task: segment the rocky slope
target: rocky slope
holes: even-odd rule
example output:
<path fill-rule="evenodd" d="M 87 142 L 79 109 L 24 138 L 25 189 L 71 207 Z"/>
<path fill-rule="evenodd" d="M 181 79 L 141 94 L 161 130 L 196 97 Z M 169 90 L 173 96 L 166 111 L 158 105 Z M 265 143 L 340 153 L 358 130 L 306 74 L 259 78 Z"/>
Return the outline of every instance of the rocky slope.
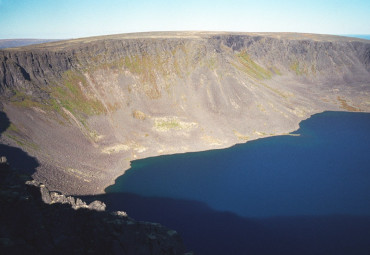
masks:
<path fill-rule="evenodd" d="M 40 161 L 34 178 L 53 190 L 57 190 L 67 194 L 99 194 L 128 168 L 132 160 L 155 155 L 222 148 L 250 140 L 268 136 L 284 134 L 297 129 L 300 121 L 315 113 L 328 110 L 370 111 L 370 41 L 336 36 L 286 33 L 221 33 L 199 32 L 167 32 L 117 35 L 62 41 L 0 51 L 0 96 L 4 111 L 12 123 L 0 139 L 2 143 L 21 147 Z"/>
<path fill-rule="evenodd" d="M 96 201 L 88 205 L 80 200 L 50 191 L 43 185 L 31 180 L 26 184 L 27 176 L 9 167 L 1 157 L 0 166 L 0 201 L 1 205 L 0 214 L 0 254 L 112 254 L 168 254 L 175 255 L 184 253 L 184 248 L 181 239 L 177 233 L 158 224 L 143 222 L 138 222 L 130 218 L 123 212 L 108 213 L 104 212 L 105 206 L 100 202 Z"/>

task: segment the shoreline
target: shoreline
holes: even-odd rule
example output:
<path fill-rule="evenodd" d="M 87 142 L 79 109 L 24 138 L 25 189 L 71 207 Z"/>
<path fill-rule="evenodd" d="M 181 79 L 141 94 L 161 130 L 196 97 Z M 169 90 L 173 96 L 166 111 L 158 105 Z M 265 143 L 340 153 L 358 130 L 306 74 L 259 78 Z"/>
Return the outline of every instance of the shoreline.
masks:
<path fill-rule="evenodd" d="M 257 138 L 243 142 L 233 144 L 229 146 L 225 147 L 215 148 L 196 151 L 179 152 L 175 153 L 167 154 L 156 155 L 139 158 L 132 160 L 130 160 L 130 166 L 126 169 L 124 170 L 122 174 L 117 176 L 113 181 L 113 183 L 105 187 L 103 193 L 95 194 L 91 194 L 94 195 L 100 195 L 107 194 L 105 190 L 109 187 L 115 185 L 118 178 L 124 175 L 127 171 L 131 169 L 131 164 L 133 161 L 164 156 L 174 155 L 178 154 L 193 153 L 209 151 L 216 150 L 224 150 L 229 149 L 237 145 L 242 145 L 247 143 L 251 141 L 255 141 L 261 139 L 267 139 L 272 137 L 283 136 L 291 136 L 298 137 L 302 135 L 300 134 L 291 134 L 294 132 L 298 131 L 300 128 L 300 123 L 309 119 L 316 115 L 322 114 L 328 112 L 333 112 L 354 113 L 370 113 L 370 111 L 364 111 L 360 112 L 354 111 L 348 111 L 344 110 L 342 111 L 324 110 L 313 114 L 308 117 L 301 120 L 298 125 L 298 128 L 291 131 L 292 132 L 286 133 L 271 135 L 269 135 L 262 137 Z"/>
<path fill-rule="evenodd" d="M 110 186 L 112 186 L 116 184 L 116 179 L 127 173 L 125 172 L 131 169 L 131 164 L 133 161 L 151 158 L 163 156 L 174 155 L 178 154 L 202 152 L 216 150 L 223 150 L 231 148 L 234 146 L 238 145 L 245 144 L 251 141 L 255 141 L 260 139 L 264 139 L 277 136 L 300 136 L 300 134 L 290 134 L 295 131 L 299 130 L 300 126 L 299 124 L 303 121 L 304 121 L 310 118 L 314 115 L 323 113 L 328 111 L 323 110 L 323 111 L 318 112 L 311 115 L 310 115 L 306 118 L 301 119 L 298 124 L 298 128 L 293 129 L 293 130 L 288 133 L 276 134 L 272 135 L 268 135 L 261 137 L 257 137 L 253 139 L 243 142 L 236 143 L 223 147 L 206 149 L 202 150 L 190 151 L 183 152 L 181 151 L 173 153 L 168 154 L 152 155 L 147 156 L 130 160 L 129 163 L 129 167 L 123 170 L 123 173 L 114 178 L 112 184 L 105 186 L 102 193 L 94 194 L 90 194 L 93 195 L 101 195 L 106 194 L 105 190 Z M 347 111 L 342 111 L 345 112 L 349 112 Z"/>

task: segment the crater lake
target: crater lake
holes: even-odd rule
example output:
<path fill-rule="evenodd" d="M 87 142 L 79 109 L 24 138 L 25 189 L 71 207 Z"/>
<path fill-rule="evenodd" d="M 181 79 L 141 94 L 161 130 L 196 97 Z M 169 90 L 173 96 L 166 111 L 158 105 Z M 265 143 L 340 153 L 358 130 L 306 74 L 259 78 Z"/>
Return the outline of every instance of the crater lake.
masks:
<path fill-rule="evenodd" d="M 128 215 L 138 220 L 157 222 L 176 230 L 182 235 L 188 248 L 198 254 L 367 254 L 370 250 L 370 113 L 325 112 L 314 115 L 300 123 L 300 129 L 290 134 L 260 139 L 237 145 L 227 149 L 161 156 L 133 161 L 130 170 L 116 180 L 116 184 L 107 188 L 103 199 L 110 209 L 127 211 Z"/>

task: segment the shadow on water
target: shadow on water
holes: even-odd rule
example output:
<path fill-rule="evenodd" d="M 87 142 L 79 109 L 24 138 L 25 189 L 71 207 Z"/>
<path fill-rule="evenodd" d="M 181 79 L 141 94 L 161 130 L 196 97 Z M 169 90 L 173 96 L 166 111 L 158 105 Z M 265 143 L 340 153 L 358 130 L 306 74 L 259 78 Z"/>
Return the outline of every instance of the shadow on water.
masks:
<path fill-rule="evenodd" d="M 216 211 L 201 202 L 169 198 L 147 197 L 125 193 L 111 193 L 102 195 L 82 198 L 90 201 L 97 199 L 105 202 L 108 206 L 108 210 L 120 210 L 127 211 L 128 215 L 134 219 L 153 222 L 158 222 L 170 228 L 178 231 L 183 238 L 187 249 L 193 250 L 197 254 L 287 254 L 301 254 L 334 254 L 338 255 L 345 254 L 370 254 L 370 216 L 331 215 L 327 216 L 288 216 L 262 219 L 241 217 L 233 213 Z"/>
<path fill-rule="evenodd" d="M 38 161 L 33 157 L 32 157 L 22 150 L 18 148 L 3 144 L 0 144 L 0 156 L 5 156 L 7 159 L 7 161 L 13 169 L 17 169 L 20 173 L 29 175 L 31 176 L 36 170 L 39 165 Z M 0 111 L 0 134 L 3 134 L 9 127 L 11 123 L 5 112 Z"/>
<path fill-rule="evenodd" d="M 160 223 L 179 232 L 183 238 L 187 249 L 192 250 L 197 254 L 256 254 L 260 255 L 269 254 L 301 255 L 310 254 L 359 254 L 370 255 L 370 217 L 367 204 L 369 173 L 368 148 L 370 120 L 365 113 L 351 113 L 329 112 L 325 114 L 316 115 L 301 123 L 301 129 L 294 134 L 302 134 L 298 137 L 289 136 L 265 139 L 234 147 L 223 152 L 231 155 L 227 163 L 220 151 L 191 154 L 182 154 L 142 160 L 132 163 L 132 170 L 127 171 L 121 180 L 116 180 L 116 189 L 107 190 L 112 193 L 86 198 L 103 200 L 110 210 L 122 210 L 135 219 Z M 205 191 L 218 198 L 223 195 L 225 204 L 229 206 L 229 201 L 239 204 L 238 199 L 245 197 L 247 191 L 243 187 L 257 186 L 259 192 L 250 197 L 251 200 L 274 184 L 284 188 L 289 184 L 288 194 L 295 197 L 290 204 L 277 203 L 262 207 L 261 210 L 272 210 L 276 207 L 289 212 L 278 217 L 246 215 L 234 212 L 225 212 L 221 210 L 232 210 L 231 206 L 219 207 L 212 206 L 206 199 L 202 202 L 195 196 L 191 197 L 197 189 L 202 196 Z M 239 180 L 242 175 L 228 167 L 228 162 L 239 163 L 233 156 L 241 150 L 240 162 L 247 162 L 255 167 L 256 178 L 252 179 L 251 171 L 249 171 L 249 183 Z M 340 210 L 312 210 L 317 201 L 324 209 L 333 205 L 340 205 Z M 140 186 L 139 191 L 144 191 L 141 196 L 129 189 L 120 191 L 120 187 Z M 240 188 L 233 193 L 228 193 L 227 187 L 241 183 Z M 188 197 L 188 201 L 176 196 L 175 192 L 180 184 L 183 197 Z M 162 194 L 154 193 L 168 184 L 172 185 Z M 216 186 L 218 175 L 213 173 L 225 173 L 220 180 L 221 185 Z M 304 207 L 305 210 L 289 211 L 290 206 Z M 231 173 L 238 178 L 225 183 Z M 281 138 L 285 140 L 285 148 L 281 150 L 280 143 Z M 210 167 L 204 164 L 206 158 L 212 163 Z M 339 148 L 328 152 L 324 147 Z M 313 191 L 309 196 L 301 190 Z M 279 172 L 266 170 L 279 168 Z M 135 164 L 139 166 L 134 175 Z M 362 212 L 357 208 L 365 208 Z M 172 170 L 175 163 L 176 171 Z M 264 175 L 259 174 L 265 169 Z M 261 169 L 261 163 L 266 168 Z M 140 167 L 146 167 L 144 172 Z M 212 208 L 225 208 L 216 210 Z M 221 169 L 215 170 L 220 165 Z M 363 120 L 359 125 L 359 119 Z"/>

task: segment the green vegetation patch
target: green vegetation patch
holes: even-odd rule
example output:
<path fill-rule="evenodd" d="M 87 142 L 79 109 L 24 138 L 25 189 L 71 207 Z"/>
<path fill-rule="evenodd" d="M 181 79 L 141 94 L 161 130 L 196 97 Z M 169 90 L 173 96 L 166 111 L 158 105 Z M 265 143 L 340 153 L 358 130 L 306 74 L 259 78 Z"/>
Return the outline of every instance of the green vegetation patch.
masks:
<path fill-rule="evenodd" d="M 27 94 L 21 90 L 15 90 L 14 94 L 10 100 L 14 105 L 27 108 L 36 107 L 46 111 L 51 111 L 53 110 L 65 117 L 65 114 L 62 109 L 63 107 L 74 114 L 81 115 L 81 114 L 89 116 L 104 113 L 106 111 L 102 103 L 97 99 L 89 97 L 83 92 L 83 88 L 87 88 L 87 81 L 83 74 L 82 74 L 77 71 L 68 70 L 62 75 L 61 84 L 55 84 L 49 87 L 40 89 L 50 95 L 48 97 L 40 98 L 35 98 Z"/>
<path fill-rule="evenodd" d="M 124 65 L 131 73 L 139 75 L 142 78 L 143 82 L 152 83 L 152 84 L 156 83 L 156 72 L 164 76 L 168 75 L 169 71 L 167 67 L 168 65 L 168 59 L 162 58 L 159 56 L 153 56 L 146 54 L 141 56 L 137 55 L 131 56 L 126 56 L 124 59 Z"/>
<path fill-rule="evenodd" d="M 242 66 L 241 70 L 253 77 L 260 80 L 265 79 L 270 79 L 272 75 L 272 73 L 268 70 L 262 67 L 253 61 L 249 55 L 246 51 L 243 51 L 239 53 L 238 52 L 237 57 L 239 62 Z"/>
<path fill-rule="evenodd" d="M 13 90 L 14 94 L 10 99 L 10 100 L 14 106 L 15 105 L 21 107 L 29 108 L 33 107 L 37 107 L 43 109 L 48 108 L 44 104 L 35 100 L 32 96 L 28 95 L 23 91 L 17 90 Z"/>
<path fill-rule="evenodd" d="M 218 61 L 216 56 L 210 56 L 212 57 L 204 58 L 203 59 L 205 60 L 201 61 L 201 64 L 205 66 L 211 70 L 213 71 L 216 70 L 216 69 L 218 65 Z M 198 58 L 201 59 L 202 59 L 202 58 Z"/>
<path fill-rule="evenodd" d="M 174 84 L 173 80 L 176 80 L 177 77 L 182 78 L 189 74 L 190 66 L 195 66 L 190 63 L 190 57 L 184 45 L 179 45 L 174 48 L 169 50 L 162 50 L 150 53 L 143 52 L 140 54 L 131 54 L 121 58 L 111 64 L 112 68 L 120 70 L 127 70 L 131 73 L 138 76 L 142 88 L 149 98 L 157 98 L 161 96 L 161 90 L 160 86 L 163 86 L 169 93 L 170 87 Z M 210 65 L 216 64 L 211 61 Z"/>
<path fill-rule="evenodd" d="M 287 97 L 293 96 L 293 94 L 288 92 L 285 92 L 285 93 L 275 88 L 273 88 L 270 86 L 262 82 L 258 83 L 263 86 L 276 94 L 284 98 L 289 98 Z"/>
<path fill-rule="evenodd" d="M 283 74 L 281 72 L 277 67 L 273 66 L 272 65 L 271 69 L 274 73 L 281 76 Z"/>
<path fill-rule="evenodd" d="M 51 98 L 49 104 L 58 112 L 63 114 L 61 111 L 61 107 L 63 107 L 72 113 L 79 115 L 84 114 L 89 116 L 94 115 L 105 113 L 105 109 L 102 103 L 97 99 L 86 96 L 82 89 L 87 87 L 87 82 L 85 76 L 77 71 L 73 71 L 69 70 L 64 73 L 62 77 L 62 82 L 63 86 L 53 86 L 50 91 Z"/>
<path fill-rule="evenodd" d="M 54 112 L 62 116 L 68 123 L 73 118 L 77 119 L 80 124 L 84 127 L 84 134 L 95 141 L 97 137 L 96 133 L 89 128 L 86 120 L 88 116 L 97 115 L 106 113 L 106 109 L 102 103 L 102 102 L 92 96 L 88 96 L 89 88 L 85 77 L 81 72 L 69 70 L 62 74 L 62 79 L 49 86 L 40 89 L 44 96 L 35 98 L 22 91 L 14 91 L 14 94 L 10 100 L 13 105 L 26 108 L 35 107 L 42 110 L 52 118 L 56 120 L 61 124 L 65 123 L 54 114 L 48 114 Z M 7 137 L 13 140 L 20 146 L 27 146 L 36 149 L 35 145 L 21 138 L 23 136 L 11 126 L 7 134 Z M 73 116 L 69 116 L 68 110 Z"/>
<path fill-rule="evenodd" d="M 27 148 L 35 150 L 39 149 L 39 146 L 32 142 L 31 142 L 24 138 L 22 138 L 22 133 L 12 122 L 5 132 L 4 135 L 15 142 L 18 146 L 23 147 L 27 147 Z"/>
<path fill-rule="evenodd" d="M 162 131 L 177 130 L 183 130 L 188 131 L 197 127 L 198 127 L 198 124 L 194 122 L 187 122 L 179 120 L 177 117 L 164 117 L 160 118 L 155 118 L 154 121 L 154 130 L 162 132 Z"/>
<path fill-rule="evenodd" d="M 40 148 L 36 144 L 28 141 L 18 136 L 7 133 L 5 133 L 5 136 L 14 141 L 17 145 L 21 147 L 25 147 L 30 148 L 34 150 L 38 150 Z"/>
<path fill-rule="evenodd" d="M 19 130 L 12 122 L 6 130 L 7 131 L 15 132 L 19 132 Z"/>
<path fill-rule="evenodd" d="M 157 83 L 157 74 L 164 78 L 169 75 L 169 71 L 166 67 L 165 60 L 158 56 L 143 55 L 141 56 L 136 55 L 132 56 L 126 56 L 124 59 L 124 67 L 130 71 L 130 72 L 139 76 L 141 80 L 142 84 L 144 84 L 143 88 L 148 97 L 152 98 L 156 98 L 160 97 L 160 92 Z"/>
<path fill-rule="evenodd" d="M 180 129 L 181 127 L 180 123 L 175 119 L 171 119 L 169 120 L 159 120 L 155 122 L 155 127 L 159 129 Z"/>
<path fill-rule="evenodd" d="M 300 62 L 296 60 L 292 62 L 290 66 L 290 69 L 296 73 L 296 75 L 300 76 L 301 75 L 306 74 L 306 75 L 308 74 L 308 70 L 307 69 L 304 65 L 305 64 L 300 63 Z"/>
<path fill-rule="evenodd" d="M 160 84 L 164 84 L 165 89 L 169 92 L 173 82 L 170 81 L 176 77 L 184 77 L 187 64 L 187 55 L 182 50 L 180 46 L 175 49 L 162 51 L 155 54 L 149 54 L 145 53 L 126 56 L 113 64 L 120 68 L 125 69 L 138 76 L 142 85 L 142 88 L 148 97 L 153 99 L 158 98 L 161 96 Z M 159 80 L 165 81 L 160 83 Z M 183 56 L 184 57 L 179 57 L 178 55 Z"/>

